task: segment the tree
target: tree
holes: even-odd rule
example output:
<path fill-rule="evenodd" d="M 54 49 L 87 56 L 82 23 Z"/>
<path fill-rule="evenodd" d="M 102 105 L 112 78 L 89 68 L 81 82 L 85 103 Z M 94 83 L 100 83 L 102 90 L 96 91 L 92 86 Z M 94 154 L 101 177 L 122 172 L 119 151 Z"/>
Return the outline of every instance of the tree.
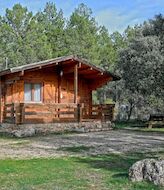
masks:
<path fill-rule="evenodd" d="M 1 61 L 3 62 L 6 57 L 8 58 L 8 66 L 11 67 L 40 60 L 45 59 L 49 57 L 51 57 L 51 51 L 49 46 L 47 43 L 47 38 L 45 34 L 44 33 L 44 28 L 40 25 L 32 14 L 32 13 L 27 10 L 27 8 L 23 7 L 19 4 L 16 4 L 11 10 L 7 9 L 6 14 L 1 20 L 0 30 L 1 44 L 0 49 L 1 47 L 2 57 Z"/>
<path fill-rule="evenodd" d="M 150 96 L 156 96 L 156 98 L 163 99 L 164 89 L 164 83 L 163 79 L 164 73 L 164 57 L 162 44 L 161 40 L 162 38 L 160 32 L 156 32 L 156 25 L 155 23 L 160 21 L 155 19 L 148 22 L 143 25 L 137 32 L 135 37 L 129 41 L 127 47 L 121 50 L 119 54 L 119 61 L 117 67 L 122 75 L 123 80 L 125 85 L 125 91 L 129 90 L 130 95 L 133 94 L 137 94 L 144 97 L 145 101 L 148 101 Z M 133 103 L 135 102 L 137 98 L 133 98 Z"/>
<path fill-rule="evenodd" d="M 43 11 L 36 14 L 36 17 L 39 24 L 41 24 L 44 29 L 44 33 L 46 34 L 47 38 L 47 42 L 51 47 L 52 53 L 52 57 L 57 57 L 62 56 L 69 53 L 66 45 L 66 40 L 65 23 L 65 19 L 64 19 L 62 10 L 57 11 L 55 4 L 50 2 L 48 3 L 47 3 Z"/>
<path fill-rule="evenodd" d="M 99 27 L 98 27 L 96 22 L 94 18 L 92 16 L 92 11 L 86 5 L 82 4 L 80 4 L 75 10 L 70 17 L 70 18 L 67 24 L 67 30 L 66 28 L 67 36 L 67 44 L 69 51 L 70 54 L 75 54 L 83 58 L 85 58 L 89 60 L 91 62 L 97 64 L 99 64 L 99 58 L 97 42 L 98 34 Z"/>

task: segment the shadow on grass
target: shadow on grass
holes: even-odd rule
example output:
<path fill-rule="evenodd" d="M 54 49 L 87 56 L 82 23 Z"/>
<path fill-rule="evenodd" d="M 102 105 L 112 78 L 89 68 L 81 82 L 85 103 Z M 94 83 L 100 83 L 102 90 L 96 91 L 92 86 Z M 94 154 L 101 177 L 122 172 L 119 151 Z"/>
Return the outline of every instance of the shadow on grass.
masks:
<path fill-rule="evenodd" d="M 70 152 L 79 153 L 84 151 L 88 151 L 92 148 L 94 147 L 90 146 L 86 146 L 82 145 L 80 146 L 76 146 L 68 147 L 70 146 L 66 147 L 62 147 L 57 149 L 59 151 L 66 151 Z"/>
<path fill-rule="evenodd" d="M 136 161 L 141 160 L 147 158 L 154 158 L 156 159 L 160 157 L 160 154 L 164 155 L 164 154 L 163 150 L 162 152 L 156 152 L 138 153 L 140 152 L 121 154 L 115 154 L 101 155 L 89 157 L 76 158 L 76 162 L 86 164 L 90 167 L 96 169 L 102 169 L 105 171 L 109 171 L 113 173 L 112 178 L 115 179 L 120 179 L 125 178 L 123 179 L 128 179 L 128 171 L 129 169 Z"/>

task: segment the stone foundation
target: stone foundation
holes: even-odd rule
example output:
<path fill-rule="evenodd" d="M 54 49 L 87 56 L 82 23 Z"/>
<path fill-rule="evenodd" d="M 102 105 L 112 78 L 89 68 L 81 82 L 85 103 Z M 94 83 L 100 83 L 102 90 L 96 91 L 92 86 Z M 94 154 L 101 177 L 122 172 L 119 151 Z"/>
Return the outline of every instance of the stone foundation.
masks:
<path fill-rule="evenodd" d="M 112 129 L 112 124 L 110 121 L 106 122 L 97 121 L 93 121 L 91 122 L 72 123 L 60 123 L 42 124 L 25 124 L 21 125 L 7 124 L 1 124 L 0 131 L 1 134 L 12 136 L 21 137 L 33 136 L 39 134 L 44 134 L 42 135 L 48 134 L 66 132 L 79 132 L 81 133 L 90 132 L 107 131 Z"/>

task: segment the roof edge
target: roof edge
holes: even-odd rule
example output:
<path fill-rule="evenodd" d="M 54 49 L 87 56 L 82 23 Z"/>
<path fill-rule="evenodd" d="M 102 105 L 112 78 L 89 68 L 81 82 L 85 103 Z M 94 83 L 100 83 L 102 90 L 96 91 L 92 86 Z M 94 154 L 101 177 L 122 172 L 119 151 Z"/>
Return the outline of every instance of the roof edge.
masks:
<path fill-rule="evenodd" d="M 122 79 L 118 75 L 111 73 L 113 72 L 107 71 L 106 71 L 100 67 L 92 64 L 90 63 L 85 59 L 80 58 L 76 55 L 67 55 L 69 56 L 64 56 L 51 59 L 41 61 L 32 63 L 19 66 L 7 69 L 0 72 L 0 76 L 2 76 L 8 74 L 19 72 L 23 70 L 28 70 L 39 67 L 40 66 L 44 66 L 48 64 L 53 64 L 59 62 L 68 61 L 66 60 L 72 59 L 78 62 L 84 63 L 85 64 L 99 71 L 109 75 L 112 76 L 112 77 L 114 81 Z"/>

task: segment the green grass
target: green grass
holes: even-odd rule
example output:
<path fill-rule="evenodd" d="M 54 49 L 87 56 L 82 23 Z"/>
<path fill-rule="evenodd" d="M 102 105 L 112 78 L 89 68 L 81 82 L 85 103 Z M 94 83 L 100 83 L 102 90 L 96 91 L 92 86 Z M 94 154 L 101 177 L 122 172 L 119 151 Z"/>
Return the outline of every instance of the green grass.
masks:
<path fill-rule="evenodd" d="M 57 149 L 57 150 L 62 151 L 67 151 L 71 152 L 78 153 L 85 151 L 89 151 L 89 150 L 94 147 L 91 146 L 85 146 L 81 145 L 79 146 L 75 146 L 71 147 L 73 146 L 69 147 L 71 146 L 66 147 L 62 147 Z"/>
<path fill-rule="evenodd" d="M 51 190 L 116 190 L 161 190 L 163 189 L 150 183 L 145 182 L 139 183 L 132 183 L 128 178 L 128 170 L 131 165 L 138 160 L 146 157 L 155 158 L 160 156 L 164 156 L 164 152 L 159 152 L 157 153 L 151 153 L 143 154 L 139 153 L 119 154 L 102 155 L 91 157 L 69 157 L 45 159 L 45 158 L 26 160 L 0 160 L 0 189 L 7 190 L 44 190 L 42 189 Z"/>
<path fill-rule="evenodd" d="M 125 128 L 130 127 L 137 128 L 135 127 L 139 128 L 137 127 L 144 128 L 146 126 L 145 123 L 146 122 L 131 120 L 133 121 L 124 121 L 116 122 L 116 124 L 115 122 L 116 128 Z"/>
<path fill-rule="evenodd" d="M 154 132 L 159 132 L 164 133 L 164 126 L 163 128 L 161 127 L 154 127 L 150 129 L 151 128 L 147 128 L 145 122 L 137 121 L 131 121 L 127 122 L 116 122 L 115 126 L 117 126 L 114 128 L 119 129 L 125 129 L 127 128 L 132 129 L 137 131 Z"/>

